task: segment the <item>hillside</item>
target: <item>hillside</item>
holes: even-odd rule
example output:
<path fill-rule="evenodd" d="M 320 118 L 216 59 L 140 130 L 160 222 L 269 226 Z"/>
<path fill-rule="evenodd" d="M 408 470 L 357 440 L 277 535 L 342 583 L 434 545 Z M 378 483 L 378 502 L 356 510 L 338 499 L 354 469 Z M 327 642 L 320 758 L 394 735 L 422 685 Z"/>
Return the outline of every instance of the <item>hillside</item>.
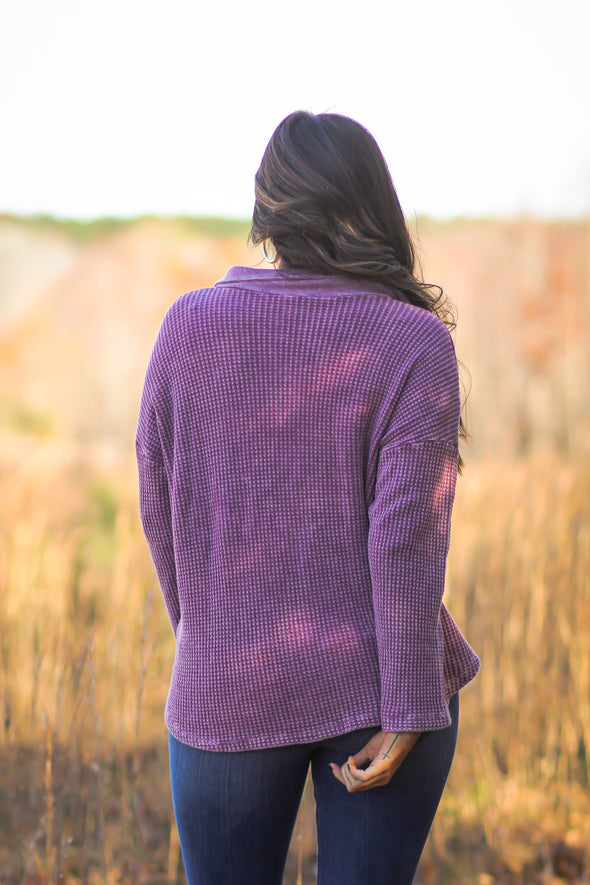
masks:
<path fill-rule="evenodd" d="M 181 223 L 143 220 L 117 231 L 103 235 L 81 244 L 72 239 L 68 259 L 62 258 L 62 272 L 55 272 L 57 249 L 51 254 L 53 265 L 47 268 L 45 285 L 38 279 L 28 287 L 18 310 L 5 311 L 0 333 L 0 401 L 4 406 L 4 426 L 10 429 L 37 430 L 82 438 L 103 438 L 123 440 L 132 433 L 143 376 L 157 330 L 167 307 L 184 291 L 209 284 L 221 276 L 228 264 L 245 262 L 251 257 L 236 239 L 208 237 Z M 26 280 L 31 256 L 36 263 L 38 240 L 36 235 L 29 243 L 29 255 L 22 249 L 21 277 Z M 0 226 L 0 244 L 6 237 Z M 4 294 L 3 303 L 15 301 Z M 20 278 L 14 267 L 11 277 Z"/>
<path fill-rule="evenodd" d="M 143 373 L 161 318 L 174 299 L 187 290 L 213 283 L 232 264 L 256 264 L 260 253 L 246 248 L 246 226 L 218 230 L 184 219 L 147 218 L 93 227 L 0 221 L 0 404 L 2 408 L 0 424 L 4 429 L 126 442 L 132 436 Z M 441 284 L 458 309 L 456 341 L 468 396 L 466 413 L 473 440 L 471 453 L 523 453 L 540 445 L 575 451 L 590 445 L 590 414 L 587 385 L 590 369 L 590 225 L 532 221 L 461 221 L 445 224 L 420 219 L 416 234 L 426 279 Z"/>

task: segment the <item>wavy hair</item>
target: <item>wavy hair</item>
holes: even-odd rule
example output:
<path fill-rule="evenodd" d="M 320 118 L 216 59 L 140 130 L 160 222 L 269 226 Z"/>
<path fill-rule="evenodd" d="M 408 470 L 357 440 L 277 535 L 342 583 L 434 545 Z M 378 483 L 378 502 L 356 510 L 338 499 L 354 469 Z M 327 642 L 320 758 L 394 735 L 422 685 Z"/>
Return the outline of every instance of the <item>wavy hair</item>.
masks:
<path fill-rule="evenodd" d="M 314 274 L 340 275 L 376 282 L 386 287 L 392 298 L 409 303 L 435 314 L 453 331 L 456 325 L 454 313 L 440 286 L 426 283 L 419 278 L 414 247 L 386 162 L 373 136 L 359 123 L 343 115 L 325 113 L 316 115 L 302 110 L 289 115 L 278 125 L 267 146 L 255 178 L 255 203 L 249 241 L 253 245 L 271 242 L 281 269 L 306 270 Z M 459 428 L 460 438 L 467 439 L 468 435 L 461 417 Z"/>

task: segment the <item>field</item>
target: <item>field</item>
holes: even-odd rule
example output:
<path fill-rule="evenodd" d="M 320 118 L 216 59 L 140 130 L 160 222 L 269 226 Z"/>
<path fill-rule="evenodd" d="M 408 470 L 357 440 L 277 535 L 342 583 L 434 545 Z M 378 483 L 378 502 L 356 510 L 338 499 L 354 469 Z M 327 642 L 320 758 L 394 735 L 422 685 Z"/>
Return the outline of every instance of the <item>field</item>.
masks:
<path fill-rule="evenodd" d="M 0 700 L 4 714 L 0 753 L 0 883 L 180 883 L 184 881 L 170 798 L 163 708 L 175 646 L 138 522 L 133 436 L 143 372 L 162 313 L 178 294 L 220 278 L 231 263 L 254 263 L 241 226 L 177 219 L 78 225 L 0 218 L 0 661 Z M 460 737 L 453 772 L 419 870 L 419 883 L 521 883 L 590 882 L 590 403 L 590 225 L 522 221 L 459 221 L 443 225 L 424 220 L 415 223 L 426 277 L 441 284 L 458 309 L 457 345 L 467 396 L 466 417 L 473 439 L 464 450 L 465 472 L 458 485 L 445 602 L 483 661 L 480 675 L 462 694 Z M 308 790 L 294 836 L 286 882 L 314 883 L 313 800 Z"/>

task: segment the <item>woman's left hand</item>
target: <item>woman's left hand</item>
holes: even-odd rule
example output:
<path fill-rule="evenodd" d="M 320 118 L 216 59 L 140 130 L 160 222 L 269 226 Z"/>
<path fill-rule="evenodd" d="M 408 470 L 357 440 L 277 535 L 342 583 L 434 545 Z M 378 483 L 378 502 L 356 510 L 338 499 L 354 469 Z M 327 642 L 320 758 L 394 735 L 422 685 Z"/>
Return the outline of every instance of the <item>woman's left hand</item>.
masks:
<path fill-rule="evenodd" d="M 385 785 L 389 782 L 420 736 L 421 732 L 405 732 L 395 733 L 379 731 L 362 749 L 353 756 L 349 756 L 348 760 L 341 766 L 330 763 L 333 774 L 346 788 L 350 792 L 358 792 Z M 364 767 L 368 763 L 368 767 Z"/>

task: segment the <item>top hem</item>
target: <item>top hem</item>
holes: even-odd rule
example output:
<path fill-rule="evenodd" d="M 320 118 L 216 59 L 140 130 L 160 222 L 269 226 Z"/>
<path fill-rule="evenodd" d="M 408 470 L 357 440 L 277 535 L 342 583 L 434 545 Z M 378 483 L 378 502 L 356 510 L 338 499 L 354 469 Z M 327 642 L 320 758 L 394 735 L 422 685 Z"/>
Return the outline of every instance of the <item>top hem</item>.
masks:
<path fill-rule="evenodd" d="M 165 719 L 169 731 L 176 740 L 193 748 L 215 752 L 239 752 L 313 743 L 338 737 L 344 734 L 369 728 L 376 728 L 394 732 L 419 732 L 439 730 L 446 728 L 452 723 L 447 704 L 444 709 L 439 711 L 426 722 L 423 718 L 420 724 L 416 718 L 412 720 L 408 719 L 401 725 L 384 727 L 380 716 L 370 716 L 347 720 L 346 722 L 332 728 L 322 728 L 297 734 L 258 735 L 254 738 L 231 741 L 216 741 L 201 738 L 189 733 L 173 722 L 172 718 L 166 712 Z M 451 692 L 451 697 L 459 690 Z"/>
<path fill-rule="evenodd" d="M 169 717 L 165 717 L 166 724 L 173 737 L 180 742 L 197 749 L 215 752 L 238 752 L 265 749 L 311 743 L 334 738 L 347 733 L 368 728 L 381 728 L 381 724 L 378 718 L 370 717 L 356 721 L 352 720 L 344 726 L 333 729 L 321 729 L 316 732 L 312 731 L 298 736 L 282 734 L 273 736 L 258 735 L 254 739 L 231 742 L 219 742 L 203 739 L 188 733 L 171 721 Z"/>

